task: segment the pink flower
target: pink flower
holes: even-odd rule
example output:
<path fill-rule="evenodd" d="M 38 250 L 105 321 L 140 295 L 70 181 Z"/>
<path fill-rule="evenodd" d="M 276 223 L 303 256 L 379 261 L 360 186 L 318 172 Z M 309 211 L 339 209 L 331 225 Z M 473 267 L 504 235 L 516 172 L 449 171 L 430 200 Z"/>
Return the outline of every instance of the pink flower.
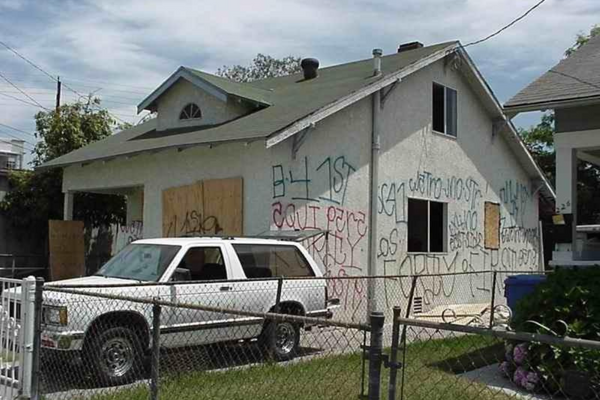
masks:
<path fill-rule="evenodd" d="M 519 365 L 522 365 L 526 358 L 527 354 L 527 344 L 523 343 L 514 347 L 513 356 L 514 362 Z"/>
<path fill-rule="evenodd" d="M 519 386 L 523 387 L 526 382 L 527 374 L 528 374 L 526 370 L 522 367 L 518 367 L 515 372 L 513 378 L 513 382 Z"/>

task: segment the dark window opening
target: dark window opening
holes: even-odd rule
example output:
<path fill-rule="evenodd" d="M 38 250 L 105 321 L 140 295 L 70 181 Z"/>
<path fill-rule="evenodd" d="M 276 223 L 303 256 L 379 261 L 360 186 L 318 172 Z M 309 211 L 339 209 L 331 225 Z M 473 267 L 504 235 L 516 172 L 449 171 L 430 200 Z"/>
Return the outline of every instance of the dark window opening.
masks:
<path fill-rule="evenodd" d="M 180 120 L 193 119 L 198 119 L 202 117 L 202 114 L 200 109 L 199 106 L 193 103 L 188 103 L 182 110 L 179 117 Z"/>
<path fill-rule="evenodd" d="M 314 276 L 312 269 L 304 256 L 295 246 L 238 244 L 233 246 L 239 259 L 245 274 L 247 278 L 266 278 L 278 276 L 291 277 L 309 277 Z"/>
<path fill-rule="evenodd" d="M 193 247 L 188 250 L 178 266 L 179 269 L 189 270 L 189 276 L 192 281 L 221 280 L 227 279 L 227 273 L 220 248 L 216 247 Z"/>
<path fill-rule="evenodd" d="M 408 199 L 408 252 L 422 252 L 426 253 L 433 252 L 446 252 L 446 228 L 447 220 L 446 216 L 447 208 L 445 203 L 424 200 Z"/>
<path fill-rule="evenodd" d="M 457 136 L 457 94 L 456 90 L 444 86 L 433 82 L 432 100 L 432 129 L 437 132 L 443 133 L 455 137 Z"/>

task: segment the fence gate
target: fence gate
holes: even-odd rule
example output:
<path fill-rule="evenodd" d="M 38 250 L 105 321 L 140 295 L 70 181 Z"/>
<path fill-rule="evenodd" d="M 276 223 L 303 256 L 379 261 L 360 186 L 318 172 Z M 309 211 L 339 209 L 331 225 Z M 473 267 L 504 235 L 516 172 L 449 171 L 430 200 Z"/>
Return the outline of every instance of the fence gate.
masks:
<path fill-rule="evenodd" d="M 31 396 L 34 329 L 34 318 L 35 310 L 34 303 L 36 278 L 29 277 L 22 280 L 4 278 L 0 278 L 0 399 L 12 399 L 22 396 L 27 398 Z"/>

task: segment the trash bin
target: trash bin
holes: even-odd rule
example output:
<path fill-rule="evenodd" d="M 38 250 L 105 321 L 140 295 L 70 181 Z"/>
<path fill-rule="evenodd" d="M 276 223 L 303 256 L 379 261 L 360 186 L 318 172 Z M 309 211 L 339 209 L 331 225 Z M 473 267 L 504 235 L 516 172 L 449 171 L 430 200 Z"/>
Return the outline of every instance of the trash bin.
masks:
<path fill-rule="evenodd" d="M 546 275 L 516 275 L 514 276 L 509 276 L 505 281 L 505 296 L 507 300 L 507 304 L 513 313 L 515 312 L 516 305 L 521 298 L 534 291 L 535 287 L 542 282 L 546 280 Z"/>

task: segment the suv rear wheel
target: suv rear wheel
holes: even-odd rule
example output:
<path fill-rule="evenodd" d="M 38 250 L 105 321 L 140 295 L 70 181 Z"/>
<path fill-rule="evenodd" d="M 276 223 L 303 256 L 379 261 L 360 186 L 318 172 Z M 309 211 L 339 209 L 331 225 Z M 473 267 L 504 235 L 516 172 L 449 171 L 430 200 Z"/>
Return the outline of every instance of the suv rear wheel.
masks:
<path fill-rule="evenodd" d="M 269 356 L 278 361 L 285 361 L 293 359 L 297 355 L 298 351 L 300 335 L 300 329 L 299 325 L 288 321 L 283 321 L 275 322 L 273 321 L 268 323 L 262 334 L 261 341 L 264 345 L 267 351 Z"/>
<path fill-rule="evenodd" d="M 99 332 L 90 344 L 88 356 L 89 357 L 95 374 L 102 384 L 113 385 L 120 385 L 133 382 L 140 374 L 143 367 L 142 352 L 139 339 L 131 329 L 127 327 L 112 327 Z"/>

